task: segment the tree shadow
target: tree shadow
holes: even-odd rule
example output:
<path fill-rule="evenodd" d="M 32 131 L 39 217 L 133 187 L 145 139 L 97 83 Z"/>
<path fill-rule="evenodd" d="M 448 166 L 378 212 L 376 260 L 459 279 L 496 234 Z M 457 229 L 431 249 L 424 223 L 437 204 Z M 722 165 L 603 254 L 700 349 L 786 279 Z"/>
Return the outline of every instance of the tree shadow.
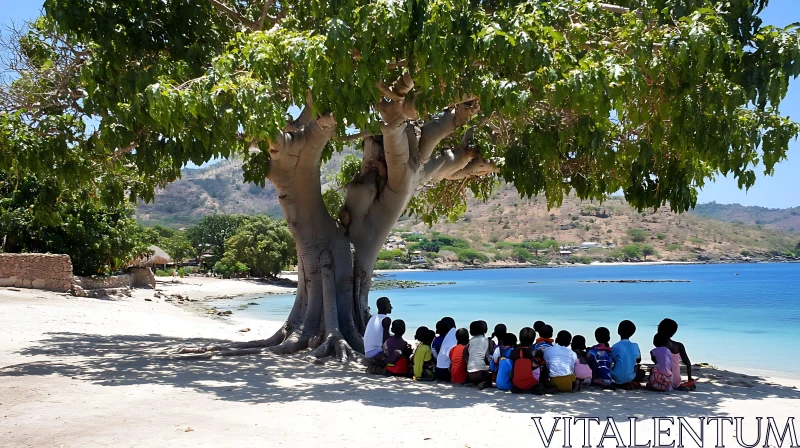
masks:
<path fill-rule="evenodd" d="M 769 398 L 800 399 L 800 391 L 794 388 L 771 383 L 760 377 L 700 367 L 697 376 L 702 379 L 696 392 L 674 392 L 664 394 L 646 391 L 612 391 L 589 388 L 578 393 L 542 396 L 518 395 L 492 389 L 481 391 L 471 387 L 438 383 L 418 382 L 403 378 L 390 378 L 364 374 L 361 366 L 348 366 L 333 362 L 318 364 L 310 362 L 301 356 L 251 356 L 204 360 L 182 359 L 169 355 L 169 351 L 180 345 L 220 344 L 230 341 L 195 338 L 178 338 L 155 334 L 110 336 L 63 332 L 46 334 L 50 337 L 17 353 L 37 359 L 0 368 L 0 376 L 32 376 L 61 375 L 105 386 L 160 384 L 214 394 L 218 399 L 250 403 L 283 403 L 301 400 L 332 402 L 356 401 L 378 407 L 416 407 L 440 409 L 470 407 L 479 404 L 488 404 L 503 412 L 534 413 L 545 411 L 564 414 L 624 418 L 635 416 L 643 418 L 658 416 L 690 416 L 719 414 L 722 402 L 728 400 L 761 400 Z M 387 390 L 389 394 L 378 394 L 376 390 Z"/>

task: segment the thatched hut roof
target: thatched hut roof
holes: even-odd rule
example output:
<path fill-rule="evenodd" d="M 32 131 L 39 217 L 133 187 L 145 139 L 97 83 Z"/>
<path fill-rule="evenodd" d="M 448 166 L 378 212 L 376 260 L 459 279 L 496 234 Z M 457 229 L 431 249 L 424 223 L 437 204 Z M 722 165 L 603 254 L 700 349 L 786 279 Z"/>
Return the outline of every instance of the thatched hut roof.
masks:
<path fill-rule="evenodd" d="M 157 265 L 163 265 L 171 262 L 171 259 L 167 253 L 159 247 L 152 245 L 149 249 L 154 253 L 147 257 L 138 259 L 133 262 L 133 266 L 142 267 L 153 267 Z"/>

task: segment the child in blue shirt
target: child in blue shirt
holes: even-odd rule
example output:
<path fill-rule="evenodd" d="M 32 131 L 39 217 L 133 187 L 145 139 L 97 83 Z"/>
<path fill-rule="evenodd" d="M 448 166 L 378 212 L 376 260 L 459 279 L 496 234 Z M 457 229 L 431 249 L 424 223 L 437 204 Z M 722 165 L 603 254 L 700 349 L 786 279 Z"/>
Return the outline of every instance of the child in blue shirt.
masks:
<path fill-rule="evenodd" d="M 512 333 L 506 333 L 503 339 L 504 347 L 497 347 L 494 355 L 497 368 L 496 386 L 498 390 L 510 391 L 513 386 L 512 380 L 513 378 L 513 362 L 510 358 L 513 351 L 517 344 L 517 337 Z"/>
<path fill-rule="evenodd" d="M 604 387 L 611 387 L 613 383 L 611 375 L 611 370 L 613 366 L 613 359 L 611 355 L 612 349 L 608 344 L 610 341 L 610 331 L 605 327 L 598 327 L 595 332 L 595 338 L 598 343 L 588 350 L 588 358 L 589 364 L 592 370 L 592 383 L 597 386 Z"/>
<path fill-rule="evenodd" d="M 614 363 L 611 373 L 614 384 L 623 389 L 635 389 L 641 387 L 641 382 L 644 378 L 645 374 L 639 365 L 641 361 L 641 354 L 638 344 L 630 341 L 630 337 L 635 333 L 636 327 L 634 323 L 628 320 L 623 320 L 618 327 L 618 333 L 621 340 L 612 346 L 612 356 Z"/>

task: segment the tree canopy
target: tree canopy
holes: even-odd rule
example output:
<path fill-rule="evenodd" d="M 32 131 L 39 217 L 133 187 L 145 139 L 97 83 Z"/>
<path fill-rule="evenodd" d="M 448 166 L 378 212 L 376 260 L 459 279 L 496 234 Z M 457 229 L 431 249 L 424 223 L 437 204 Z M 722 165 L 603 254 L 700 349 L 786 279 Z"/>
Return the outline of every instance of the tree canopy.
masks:
<path fill-rule="evenodd" d="M 215 269 L 219 266 L 228 266 L 227 260 L 244 263 L 255 276 L 276 276 L 285 268 L 296 263 L 296 250 L 294 240 L 285 222 L 277 220 L 264 216 L 257 216 L 248 219 L 238 229 L 235 234 L 225 241 L 225 251 L 222 265 L 216 264 Z"/>
<path fill-rule="evenodd" d="M 194 248 L 196 257 L 198 257 L 210 251 L 211 257 L 208 262 L 212 265 L 222 258 L 226 249 L 226 240 L 233 236 L 248 217 L 244 215 L 215 214 L 203 217 L 199 223 L 186 231 L 186 237 Z"/>
<path fill-rule="evenodd" d="M 423 122 L 434 121 L 461 102 L 480 106 L 472 118 L 472 147 L 498 165 L 500 178 L 513 183 L 523 195 L 545 194 L 553 205 L 572 188 L 580 197 L 598 199 L 622 189 L 627 200 L 638 208 L 666 205 L 681 211 L 696 204 L 696 189 L 715 174 L 732 174 L 743 188 L 754 184 L 756 162 L 762 162 L 767 173 L 786 155 L 788 141 L 798 134 L 798 126 L 780 115 L 779 105 L 787 91 L 789 79 L 800 74 L 800 47 L 796 26 L 780 29 L 762 25 L 758 15 L 767 0 L 620 0 L 615 7 L 587 0 L 471 1 L 303 1 L 288 3 L 249 0 L 84 2 L 80 0 L 46 0 L 44 18 L 17 42 L 23 58 L 19 76 L 3 94 L 0 169 L 16 173 L 57 168 L 65 182 L 86 181 L 98 167 L 116 163 L 129 175 L 111 193 L 150 200 L 155 187 L 176 178 L 182 165 L 238 154 L 246 159 L 247 178 L 262 185 L 270 166 L 269 146 L 291 120 L 286 111 L 312 97 L 315 113 L 332 113 L 339 138 L 328 145 L 329 152 L 354 132 L 377 133 L 382 122 L 377 106 L 382 98 L 396 96 L 386 85 L 406 72 L 413 83 L 413 115 Z M 408 208 L 431 222 L 461 206 L 465 186 L 485 192 L 488 180 L 476 177 L 464 181 L 443 179 L 428 184 Z M 448 137 L 456 147 L 465 130 Z M 86 117 L 100 124 L 87 127 Z"/>

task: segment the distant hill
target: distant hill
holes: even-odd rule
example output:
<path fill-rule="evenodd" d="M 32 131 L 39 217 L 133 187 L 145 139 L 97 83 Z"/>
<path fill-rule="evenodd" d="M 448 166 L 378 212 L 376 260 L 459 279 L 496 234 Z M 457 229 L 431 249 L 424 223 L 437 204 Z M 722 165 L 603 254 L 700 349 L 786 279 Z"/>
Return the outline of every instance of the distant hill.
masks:
<path fill-rule="evenodd" d="M 800 234 L 800 207 L 784 209 L 776 209 L 754 206 L 743 206 L 739 204 L 719 204 L 715 202 L 699 204 L 693 212 L 699 215 L 726 222 L 758 225 Z"/>
<path fill-rule="evenodd" d="M 632 243 L 627 231 L 632 228 L 645 229 L 648 238 L 642 244 L 653 245 L 662 259 L 687 260 L 718 258 L 722 254 L 740 257 L 742 253 L 794 252 L 800 236 L 788 232 L 789 228 L 800 229 L 799 209 L 781 210 L 713 204 L 702 204 L 695 213 L 676 214 L 664 209 L 654 212 L 636 212 L 620 198 L 610 198 L 602 204 L 585 202 L 568 196 L 560 208 L 548 210 L 544 198 L 521 199 L 511 186 L 506 185 L 498 189 L 487 202 L 469 198 L 468 212 L 455 223 L 439 223 L 431 229 L 414 218 L 402 217 L 395 228 L 397 232 L 419 231 L 426 233 L 437 231 L 466 239 L 478 250 L 502 259 L 506 254 L 494 244 L 551 238 L 564 243 L 597 242 L 603 244 L 612 243 L 620 246 Z M 155 203 L 139 205 L 136 217 L 145 225 L 160 224 L 178 228 L 194 224 L 206 215 L 216 213 L 266 214 L 281 217 L 281 211 L 274 188 L 268 182 L 265 188 L 243 183 L 241 160 L 228 160 L 200 169 L 186 169 L 180 179 L 157 193 Z M 322 168 L 324 179 L 332 179 L 346 153 L 337 155 Z M 594 251 L 593 257 L 602 258 L 602 253 Z"/>
<path fill-rule="evenodd" d="M 156 193 L 156 200 L 150 204 L 140 204 L 137 208 L 136 218 L 145 225 L 159 224 L 177 228 L 188 226 L 196 223 L 205 215 L 218 213 L 266 214 L 273 216 L 282 216 L 275 189 L 267 182 L 265 189 L 253 184 L 244 184 L 241 160 L 226 160 L 204 168 L 183 170 L 182 177 Z"/>
<path fill-rule="evenodd" d="M 138 204 L 136 217 L 142 224 L 150 226 L 158 224 L 178 228 L 194 225 L 204 216 L 217 213 L 235 214 L 263 214 L 280 217 L 282 213 L 275 189 L 268 181 L 263 188 L 251 183 L 245 184 L 242 171 L 242 160 L 230 159 L 203 168 L 183 170 L 181 178 L 171 183 L 164 189 L 157 191 L 155 202 L 148 204 Z M 337 172 L 345 156 L 355 152 L 346 150 L 336 154 L 322 167 L 323 177 L 332 179 Z"/>

